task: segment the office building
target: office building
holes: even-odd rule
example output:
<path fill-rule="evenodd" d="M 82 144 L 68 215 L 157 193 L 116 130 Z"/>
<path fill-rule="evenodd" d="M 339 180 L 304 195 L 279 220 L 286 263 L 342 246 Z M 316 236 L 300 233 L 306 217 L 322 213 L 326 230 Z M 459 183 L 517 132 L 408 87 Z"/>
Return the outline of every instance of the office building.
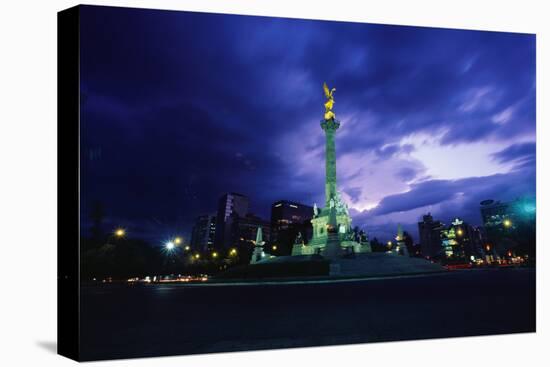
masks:
<path fill-rule="evenodd" d="M 216 215 L 202 215 L 197 217 L 194 225 L 192 231 L 191 242 L 191 246 L 193 250 L 200 251 L 206 251 L 213 248 L 214 244 L 216 228 Z"/>
<path fill-rule="evenodd" d="M 284 241 L 284 237 L 288 237 L 286 232 L 290 231 L 291 232 L 292 241 L 296 236 L 299 231 L 305 240 L 310 238 L 312 233 L 311 220 L 314 214 L 313 207 L 299 203 L 286 200 L 280 200 L 272 204 L 271 211 L 271 242 L 276 243 L 280 241 Z M 291 246 L 293 243 L 289 243 Z"/>
<path fill-rule="evenodd" d="M 421 252 L 424 257 L 444 257 L 444 251 L 442 245 L 441 231 L 445 228 L 442 222 L 434 220 L 431 214 L 429 213 L 424 215 L 422 221 L 418 223 L 419 234 L 420 238 Z"/>
<path fill-rule="evenodd" d="M 246 196 L 236 193 L 227 193 L 220 198 L 218 202 L 218 209 L 216 219 L 216 230 L 214 243 L 216 248 L 226 248 L 230 246 L 234 236 L 232 233 L 233 223 L 238 217 L 245 217 L 248 212 L 249 206 L 249 200 Z"/>
<path fill-rule="evenodd" d="M 536 247 L 536 201 L 534 197 L 524 197 L 508 202 L 504 202 L 492 200 L 485 200 L 480 203 L 480 210 L 487 242 L 486 247 L 493 248 L 498 257 L 504 257 L 512 255 L 522 255 L 534 258 Z"/>
<path fill-rule="evenodd" d="M 444 226 L 441 232 L 441 244 L 446 258 L 450 258 L 467 262 L 479 259 L 484 258 L 483 241 L 481 231 L 477 228 L 465 222 L 459 218 L 455 218 L 449 226 Z"/>

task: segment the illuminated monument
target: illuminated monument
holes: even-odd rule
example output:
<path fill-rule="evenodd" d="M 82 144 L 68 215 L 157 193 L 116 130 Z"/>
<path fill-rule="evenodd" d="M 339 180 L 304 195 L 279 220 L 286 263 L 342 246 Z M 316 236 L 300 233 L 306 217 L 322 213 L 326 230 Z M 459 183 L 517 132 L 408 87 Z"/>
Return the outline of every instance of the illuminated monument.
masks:
<path fill-rule="evenodd" d="M 370 244 L 352 231 L 352 221 L 347 206 L 342 200 L 337 188 L 335 135 L 340 125 L 333 111 L 335 89 L 329 89 L 324 83 L 323 87 L 326 97 L 324 118 L 320 124 L 326 136 L 326 157 L 325 204 L 324 208 L 313 207 L 313 216 L 311 220 L 313 232 L 311 239 L 306 245 L 301 233 L 297 234 L 292 250 L 292 256 L 266 256 L 263 250 L 262 232 L 258 230 L 255 246 L 249 266 L 234 271 L 227 277 L 240 279 L 265 270 L 264 277 L 276 277 L 297 276 L 289 272 L 288 264 L 300 264 L 306 268 L 309 264 L 328 261 L 328 273 L 316 272 L 310 276 L 349 277 L 366 277 L 441 272 L 446 270 L 439 265 L 422 258 L 410 257 L 406 248 L 404 233 L 400 225 L 396 239 L 398 246 L 402 251 L 397 250 L 390 253 L 384 252 L 372 252 Z M 301 255 L 321 255 L 326 259 L 320 259 L 313 256 L 299 256 Z M 267 263 L 271 263 L 270 267 L 262 268 Z M 258 269 L 251 273 L 247 272 L 252 269 Z M 299 275 L 306 278 L 310 275 Z"/>
<path fill-rule="evenodd" d="M 341 126 L 333 111 L 335 88 L 329 89 L 325 83 L 323 87 L 326 97 L 324 118 L 320 124 L 326 136 L 326 153 L 325 208 L 314 207 L 314 215 L 312 219 L 313 235 L 308 244 L 297 243 L 293 246 L 292 255 L 303 255 L 320 254 L 326 257 L 337 257 L 345 254 L 371 252 L 369 242 L 357 242 L 351 226 L 352 219 L 349 214 L 347 205 L 343 202 L 337 189 L 335 141 L 336 130 Z"/>

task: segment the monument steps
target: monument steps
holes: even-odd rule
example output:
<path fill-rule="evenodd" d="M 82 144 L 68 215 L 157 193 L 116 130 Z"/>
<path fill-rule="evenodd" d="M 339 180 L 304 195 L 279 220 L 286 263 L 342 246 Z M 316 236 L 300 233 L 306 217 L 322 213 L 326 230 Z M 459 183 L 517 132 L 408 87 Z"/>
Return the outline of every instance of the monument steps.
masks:
<path fill-rule="evenodd" d="M 340 265 L 340 275 L 345 276 L 380 276 L 442 272 L 447 270 L 440 265 L 421 258 L 417 258 L 385 253 L 362 253 L 350 258 L 341 258 L 333 259 L 332 262 Z"/>

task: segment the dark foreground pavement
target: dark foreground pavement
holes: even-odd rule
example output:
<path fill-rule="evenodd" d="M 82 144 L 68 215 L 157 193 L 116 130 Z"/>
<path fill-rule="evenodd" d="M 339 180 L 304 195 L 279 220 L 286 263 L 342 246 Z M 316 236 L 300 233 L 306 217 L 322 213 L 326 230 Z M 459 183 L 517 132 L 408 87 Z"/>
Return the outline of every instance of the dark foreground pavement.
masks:
<path fill-rule="evenodd" d="M 367 280 L 346 283 L 205 287 L 188 287 L 184 285 L 110 285 L 81 288 L 81 357 L 86 360 L 139 357 L 326 345 L 525 332 L 535 332 L 535 271 L 531 269 L 490 269 L 460 271 L 422 277 Z"/>

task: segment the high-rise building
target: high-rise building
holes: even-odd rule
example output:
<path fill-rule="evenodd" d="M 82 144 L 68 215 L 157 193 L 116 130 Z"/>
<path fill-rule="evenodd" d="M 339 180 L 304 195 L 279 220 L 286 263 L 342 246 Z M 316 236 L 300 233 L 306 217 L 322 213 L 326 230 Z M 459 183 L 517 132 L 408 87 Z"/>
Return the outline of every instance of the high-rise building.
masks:
<path fill-rule="evenodd" d="M 459 259 L 463 261 L 469 261 L 476 258 L 483 258 L 484 256 L 483 244 L 481 232 L 479 229 L 465 222 L 459 218 L 455 218 L 451 223 L 451 225 L 444 227 L 441 231 L 441 244 L 446 257 L 448 258 Z"/>
<path fill-rule="evenodd" d="M 531 257 L 535 257 L 536 229 L 536 201 L 534 197 L 524 197 L 508 202 L 503 202 L 492 200 L 485 200 L 480 203 L 480 208 L 484 229 L 487 239 L 486 247 L 493 248 L 497 255 L 501 257 L 510 256 L 509 254 L 513 253 L 519 255 L 527 255 Z"/>
<path fill-rule="evenodd" d="M 215 238 L 216 228 L 216 215 L 202 215 L 197 217 L 194 225 L 192 231 L 191 242 L 191 246 L 194 250 L 201 251 L 205 251 L 213 247 Z"/>
<path fill-rule="evenodd" d="M 435 221 L 430 213 L 424 215 L 422 221 L 418 223 L 419 234 L 420 238 L 421 251 L 423 256 L 428 257 L 436 257 L 444 255 L 442 245 L 441 232 L 444 228 L 443 223 L 439 221 Z"/>
<path fill-rule="evenodd" d="M 233 223 L 237 217 L 245 217 L 248 212 L 249 206 L 249 200 L 246 196 L 236 193 L 227 193 L 220 198 L 218 204 L 218 208 L 216 220 L 215 247 L 220 248 L 226 248 L 230 246 L 234 236 L 232 235 Z"/>
<path fill-rule="evenodd" d="M 271 209 L 271 242 L 276 243 L 281 239 L 279 235 L 286 231 L 292 231 L 293 236 L 292 239 L 296 236 L 296 232 L 300 232 L 303 238 L 310 238 L 312 233 L 311 220 L 314 214 L 313 207 L 299 203 L 286 200 L 281 200 L 273 203 Z"/>

